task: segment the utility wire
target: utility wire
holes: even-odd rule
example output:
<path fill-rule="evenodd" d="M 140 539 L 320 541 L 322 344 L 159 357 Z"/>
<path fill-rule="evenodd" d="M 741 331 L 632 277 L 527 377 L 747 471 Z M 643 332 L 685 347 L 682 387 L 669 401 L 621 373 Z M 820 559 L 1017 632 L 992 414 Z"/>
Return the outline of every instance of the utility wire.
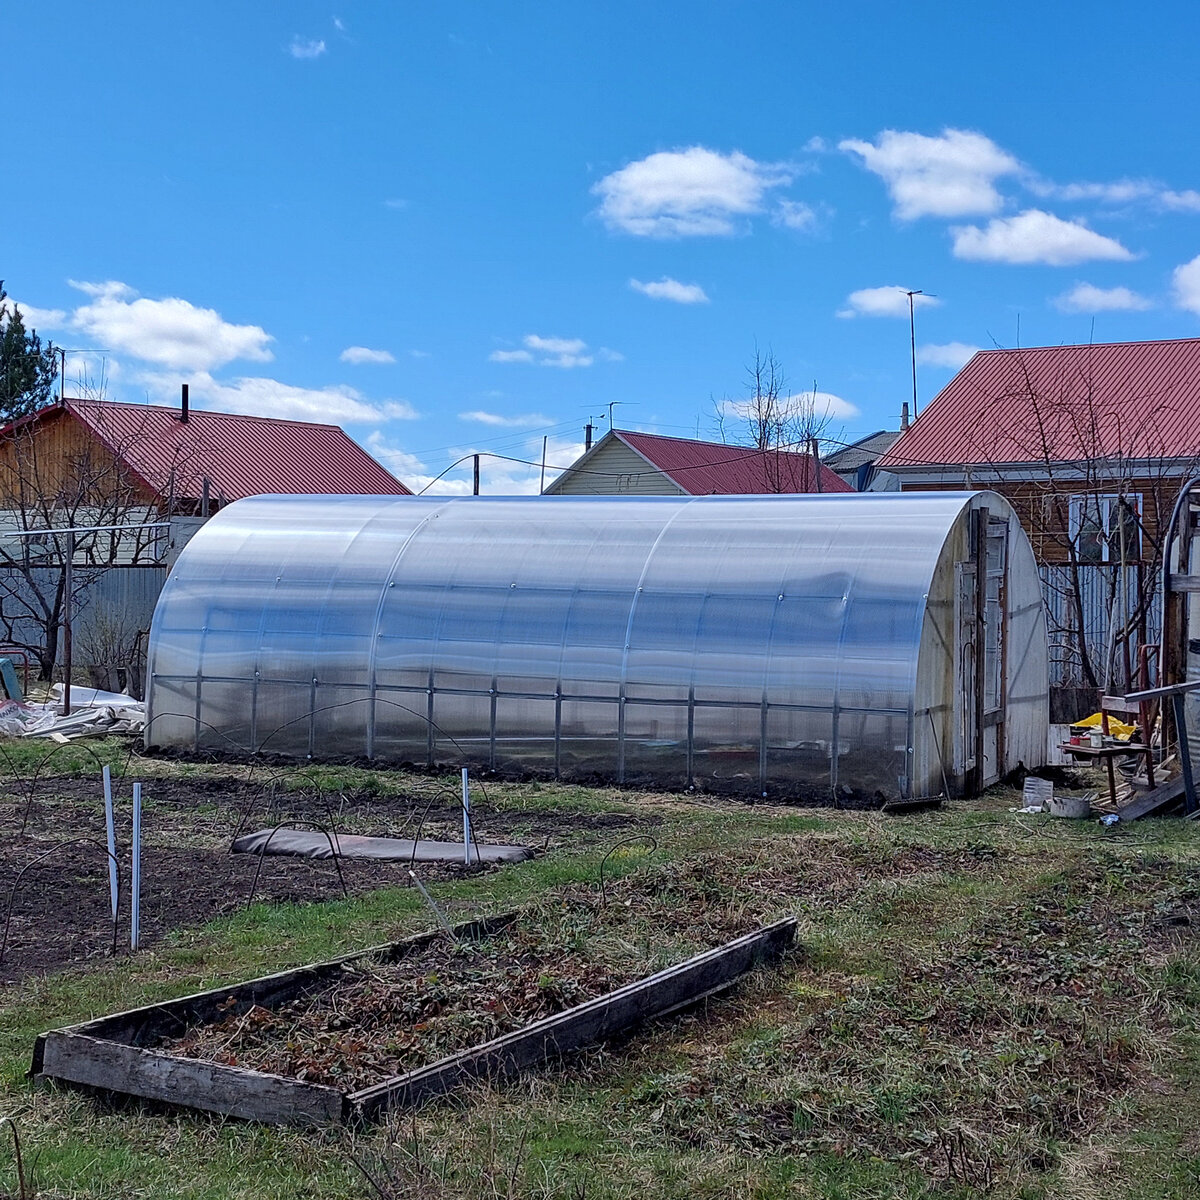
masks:
<path fill-rule="evenodd" d="M 727 464 L 746 461 L 748 457 L 757 456 L 765 457 L 782 452 L 806 459 L 810 457 L 807 453 L 792 448 L 804 446 L 809 439 L 800 439 L 795 442 L 783 444 L 762 450 L 752 447 L 739 448 L 739 452 L 729 457 L 696 464 L 687 464 L 671 468 L 672 475 L 693 471 L 701 471 Z M 600 470 L 595 468 L 546 463 L 546 469 L 578 476 L 637 480 L 660 472 L 624 472 Z M 487 458 L 540 469 L 542 462 L 489 451 L 480 451 L 479 458 Z M 459 458 L 426 484 L 418 494 L 423 494 L 426 490 L 460 465 L 474 457 L 474 452 Z M 892 455 L 893 460 L 906 464 L 928 466 L 938 465 L 919 459 L 907 459 Z M 846 448 L 854 447 L 858 442 L 843 442 L 837 439 L 821 438 L 825 444 Z"/>

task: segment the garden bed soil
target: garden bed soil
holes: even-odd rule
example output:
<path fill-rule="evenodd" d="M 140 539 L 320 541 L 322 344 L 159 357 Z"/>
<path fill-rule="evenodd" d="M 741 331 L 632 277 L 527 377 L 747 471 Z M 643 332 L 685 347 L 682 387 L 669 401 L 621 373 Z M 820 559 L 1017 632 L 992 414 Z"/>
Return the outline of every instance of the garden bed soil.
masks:
<path fill-rule="evenodd" d="M 333 901 L 343 894 L 334 862 L 229 854 L 229 843 L 239 827 L 263 819 L 328 824 L 330 814 L 339 830 L 396 836 L 461 837 L 461 810 L 435 796 L 390 796 L 367 790 L 282 792 L 268 780 L 247 780 L 231 776 L 197 776 L 183 779 L 149 778 L 144 783 L 141 925 L 143 947 L 151 947 L 170 931 L 196 926 L 246 907 L 253 889 L 255 902 L 276 903 Z M 113 940 L 102 802 L 98 778 L 51 777 L 4 782 L 0 801 L 0 891 L 0 933 L 12 899 L 7 945 L 0 967 L 0 985 L 36 974 L 91 963 L 112 953 Z M 605 839 L 659 823 L 659 818 L 622 813 L 495 809 L 485 804 L 475 810 L 475 831 L 481 842 L 527 841 L 538 845 Z M 351 896 L 388 886 L 411 887 L 408 863 L 341 859 L 341 876 Z M 129 782 L 114 779 L 122 897 L 117 953 L 127 951 L 130 823 Z M 423 883 L 493 869 L 487 865 L 421 864 Z"/>
<path fill-rule="evenodd" d="M 604 994 L 649 972 L 646 958 L 629 948 L 617 961 L 603 962 L 565 946 L 555 925 L 525 918 L 487 939 L 458 945 L 441 940 L 395 962 L 362 959 L 345 964 L 335 984 L 272 1009 L 258 1007 L 194 1029 L 155 1048 L 167 1053 L 274 1074 L 349 1091 L 361 1089 L 505 1034 Z"/>

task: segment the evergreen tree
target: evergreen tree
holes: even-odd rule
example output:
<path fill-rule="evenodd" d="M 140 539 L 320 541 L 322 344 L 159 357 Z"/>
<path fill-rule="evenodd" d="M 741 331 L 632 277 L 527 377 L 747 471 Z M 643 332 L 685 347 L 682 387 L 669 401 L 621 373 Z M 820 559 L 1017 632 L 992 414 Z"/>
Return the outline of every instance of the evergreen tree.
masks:
<path fill-rule="evenodd" d="M 49 402 L 57 373 L 56 350 L 51 342 L 44 346 L 36 332 L 25 328 L 23 317 L 15 303 L 9 300 L 0 279 L 0 423 L 5 423 L 42 407 Z"/>

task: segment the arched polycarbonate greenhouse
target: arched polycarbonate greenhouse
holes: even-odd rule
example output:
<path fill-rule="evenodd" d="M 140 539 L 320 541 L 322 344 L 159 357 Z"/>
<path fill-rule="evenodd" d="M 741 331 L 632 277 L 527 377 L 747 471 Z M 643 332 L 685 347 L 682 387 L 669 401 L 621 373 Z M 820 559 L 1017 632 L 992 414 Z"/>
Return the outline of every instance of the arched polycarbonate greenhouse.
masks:
<path fill-rule="evenodd" d="M 1028 543 L 1008 503 L 992 492 L 655 498 L 466 498 L 267 496 L 238 501 L 213 518 L 184 550 L 158 602 L 149 646 L 148 746 L 486 767 L 504 772 L 793 798 L 873 801 L 976 790 L 1013 767 L 1042 765 L 1047 741 L 1047 647 L 1039 580 Z"/>

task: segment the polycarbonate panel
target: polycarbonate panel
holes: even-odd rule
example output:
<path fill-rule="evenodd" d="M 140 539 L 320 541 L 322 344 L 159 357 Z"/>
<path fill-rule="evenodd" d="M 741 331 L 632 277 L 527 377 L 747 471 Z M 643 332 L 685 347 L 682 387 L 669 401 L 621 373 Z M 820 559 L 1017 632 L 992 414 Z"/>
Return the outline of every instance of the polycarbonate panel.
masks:
<path fill-rule="evenodd" d="M 150 639 L 148 744 L 184 747 L 227 739 L 253 750 L 501 767 L 570 777 L 796 796 L 903 794 L 911 768 L 908 745 L 924 616 L 936 564 L 964 512 L 985 494 L 926 493 L 821 496 L 431 498 L 339 496 L 250 498 L 230 506 L 208 523 L 184 550 L 160 598 Z M 194 684 L 202 681 L 198 729 Z"/>

